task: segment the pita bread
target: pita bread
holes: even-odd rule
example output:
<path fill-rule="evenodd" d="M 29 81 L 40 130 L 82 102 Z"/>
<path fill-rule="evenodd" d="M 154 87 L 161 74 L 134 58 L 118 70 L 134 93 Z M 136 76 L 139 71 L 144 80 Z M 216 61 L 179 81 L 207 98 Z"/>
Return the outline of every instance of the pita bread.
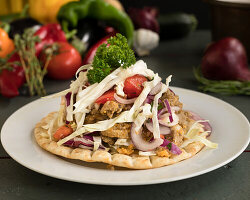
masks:
<path fill-rule="evenodd" d="M 110 154 L 108 151 L 98 150 L 94 152 L 91 150 L 76 148 L 67 147 L 62 145 L 60 146 L 54 141 L 51 140 L 47 130 L 42 127 L 45 126 L 52 120 L 56 117 L 57 112 L 52 112 L 40 121 L 36 126 L 34 130 L 34 135 L 37 142 L 42 148 L 54 154 L 67 158 L 72 159 L 76 159 L 81 160 L 87 162 L 101 162 L 116 166 L 128 168 L 133 169 L 151 169 L 174 164 L 183 160 L 190 158 L 199 152 L 204 146 L 204 144 L 200 142 L 194 142 L 188 145 L 182 149 L 182 153 L 179 155 L 173 155 L 170 157 L 146 156 L 132 155 L 130 156 L 118 153 L 114 154 Z"/>

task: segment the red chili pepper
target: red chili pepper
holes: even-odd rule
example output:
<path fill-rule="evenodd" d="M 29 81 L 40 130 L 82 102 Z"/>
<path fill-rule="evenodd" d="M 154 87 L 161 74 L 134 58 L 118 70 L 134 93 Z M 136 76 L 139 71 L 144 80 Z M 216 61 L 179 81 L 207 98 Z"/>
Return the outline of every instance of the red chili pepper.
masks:
<path fill-rule="evenodd" d="M 9 98 L 14 97 L 19 95 L 19 93 L 18 88 L 22 86 L 25 81 L 25 77 L 23 68 L 20 66 L 12 64 L 12 70 L 10 71 L 6 69 L 3 69 L 0 75 L 0 93 L 4 96 Z M 19 57 L 17 54 L 13 54 L 13 56 L 7 61 L 10 62 L 19 61 Z"/>
<path fill-rule="evenodd" d="M 41 28 L 36 31 L 34 35 L 40 36 L 39 37 L 41 41 L 40 42 L 36 44 L 36 55 L 39 56 L 39 55 L 43 49 L 44 46 L 47 45 L 52 44 L 56 42 L 67 42 L 65 35 L 65 34 L 62 30 L 60 24 L 46 24 L 48 25 L 43 25 Z"/>
<path fill-rule="evenodd" d="M 83 63 L 82 64 L 84 65 L 92 63 L 93 60 L 95 55 L 98 48 L 101 44 L 107 43 L 107 41 L 111 36 L 115 36 L 117 32 L 115 31 L 113 32 L 112 32 L 108 35 L 103 38 L 93 45 L 89 50 L 83 60 Z"/>

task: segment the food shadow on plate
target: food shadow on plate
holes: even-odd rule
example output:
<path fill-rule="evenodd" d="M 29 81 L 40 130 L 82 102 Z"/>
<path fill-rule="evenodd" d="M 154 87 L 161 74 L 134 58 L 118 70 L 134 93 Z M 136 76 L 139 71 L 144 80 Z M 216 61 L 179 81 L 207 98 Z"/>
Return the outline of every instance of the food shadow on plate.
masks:
<path fill-rule="evenodd" d="M 123 167 L 111 166 L 109 164 L 97 162 L 87 162 L 79 160 L 69 159 L 63 157 L 57 156 L 57 157 L 73 164 L 79 165 L 81 166 L 95 169 L 106 170 L 112 171 L 113 170 L 118 171 L 116 170 L 123 171 L 132 171 L 132 169 L 124 168 Z"/>

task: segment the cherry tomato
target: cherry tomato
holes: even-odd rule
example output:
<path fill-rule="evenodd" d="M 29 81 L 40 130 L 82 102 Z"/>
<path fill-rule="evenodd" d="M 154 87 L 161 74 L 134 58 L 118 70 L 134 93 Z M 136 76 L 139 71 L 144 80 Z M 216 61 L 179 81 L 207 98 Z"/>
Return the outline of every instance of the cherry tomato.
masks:
<path fill-rule="evenodd" d="M 52 56 L 51 60 L 50 60 L 47 68 L 48 72 L 48 76 L 54 79 L 59 79 L 64 80 L 69 79 L 73 77 L 80 66 L 82 61 L 79 53 L 73 46 L 68 43 L 64 42 L 60 42 L 58 43 L 59 47 L 59 52 L 55 55 Z M 45 57 L 43 54 L 42 60 L 45 62 Z"/>
<path fill-rule="evenodd" d="M 139 96 L 143 89 L 143 84 L 146 80 L 147 82 L 147 78 L 142 75 L 137 74 L 135 75 L 127 78 L 124 83 L 124 87 L 123 89 L 124 93 L 129 97 L 127 98 L 134 98 Z"/>
<path fill-rule="evenodd" d="M 110 90 L 106 92 L 96 100 L 96 103 L 100 104 L 104 104 L 108 101 L 110 101 L 114 100 L 114 95 L 115 91 L 114 90 Z"/>

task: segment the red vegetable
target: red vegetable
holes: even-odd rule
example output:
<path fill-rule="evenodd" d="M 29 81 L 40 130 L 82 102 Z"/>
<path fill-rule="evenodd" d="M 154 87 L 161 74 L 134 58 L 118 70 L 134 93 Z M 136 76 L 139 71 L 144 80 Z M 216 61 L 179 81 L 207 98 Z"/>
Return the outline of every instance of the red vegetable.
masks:
<path fill-rule="evenodd" d="M 40 54 L 46 44 L 47 45 L 52 44 L 56 42 L 67 42 L 65 35 L 65 34 L 62 30 L 60 24 L 46 24 L 48 25 L 43 25 L 41 28 L 36 31 L 34 35 L 40 36 L 39 37 L 41 41 L 40 42 L 36 44 L 36 55 L 38 56 Z"/>
<path fill-rule="evenodd" d="M 242 44 L 238 39 L 232 37 L 228 37 L 216 42 L 211 44 L 206 50 L 202 60 L 201 67 L 202 72 L 204 76 L 209 79 L 218 80 L 231 80 L 250 81 L 250 73 L 247 62 L 247 58 L 244 46 Z"/>
<path fill-rule="evenodd" d="M 157 33 L 159 33 L 159 26 L 158 22 L 156 18 L 158 14 L 158 13 L 157 9 L 148 7 L 143 7 L 145 8 L 130 8 L 128 11 L 128 13 L 133 22 L 135 29 L 143 28 L 151 30 Z"/>
<path fill-rule="evenodd" d="M 103 44 L 107 43 L 107 41 L 111 36 L 115 36 L 117 32 L 115 31 L 111 32 L 111 33 L 100 40 L 91 47 L 85 56 L 83 60 L 83 63 L 82 64 L 84 65 L 92 63 L 93 60 L 97 50 L 100 45 Z"/>
<path fill-rule="evenodd" d="M 124 86 L 123 90 L 126 95 L 127 93 L 128 98 L 132 98 L 137 97 L 139 96 L 143 89 L 143 84 L 146 80 L 147 82 L 147 78 L 142 75 L 137 74 L 131 77 L 128 77 L 124 82 Z"/>
<path fill-rule="evenodd" d="M 111 101 L 115 99 L 114 97 L 115 91 L 114 90 L 110 90 L 106 92 L 95 101 L 95 103 L 101 104 L 105 104 L 107 101 Z"/>
<path fill-rule="evenodd" d="M 52 56 L 51 60 L 50 60 L 47 68 L 48 72 L 48 76 L 54 79 L 59 79 L 64 80 L 69 79 L 73 77 L 80 66 L 82 61 L 79 53 L 73 46 L 66 42 L 62 42 L 58 43 L 59 47 L 57 54 Z M 41 59 L 45 62 L 45 57 L 46 56 L 42 55 Z"/>
<path fill-rule="evenodd" d="M 73 130 L 70 125 L 64 125 L 60 127 L 59 127 L 53 135 L 53 137 L 57 140 L 59 140 L 71 134 L 72 132 L 73 134 Z"/>
<path fill-rule="evenodd" d="M 23 68 L 21 66 L 13 65 L 12 66 L 12 70 L 10 71 L 6 69 L 3 69 L 0 75 L 0 93 L 4 96 L 8 98 L 11 98 L 19 95 L 19 93 L 18 88 L 22 86 L 25 81 L 25 76 Z M 14 54 L 8 61 L 8 62 L 12 62 L 20 60 L 17 54 Z"/>

